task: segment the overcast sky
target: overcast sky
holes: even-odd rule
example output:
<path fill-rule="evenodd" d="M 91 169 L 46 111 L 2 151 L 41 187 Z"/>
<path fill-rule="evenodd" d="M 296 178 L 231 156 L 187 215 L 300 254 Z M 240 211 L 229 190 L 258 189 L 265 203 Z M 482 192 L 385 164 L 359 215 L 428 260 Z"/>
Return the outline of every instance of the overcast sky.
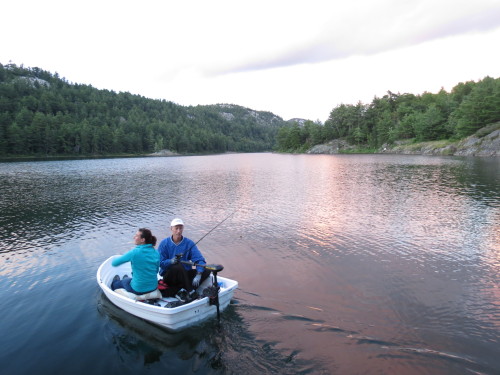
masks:
<path fill-rule="evenodd" d="M 448 92 L 459 82 L 480 80 L 487 76 L 500 78 L 500 0 L 285 0 L 182 0 L 98 0 L 44 0 L 1 0 L 0 43 L 0 63 L 37 67 L 59 75 L 74 83 L 92 84 L 95 88 L 129 92 L 151 98 L 163 99 L 184 105 L 231 103 L 257 110 L 270 111 L 286 120 L 297 117 L 325 122 L 333 108 L 340 104 L 370 103 L 375 96 L 381 97 L 389 90 L 393 92 L 420 94 L 426 91 L 436 93 L 443 87 Z"/>

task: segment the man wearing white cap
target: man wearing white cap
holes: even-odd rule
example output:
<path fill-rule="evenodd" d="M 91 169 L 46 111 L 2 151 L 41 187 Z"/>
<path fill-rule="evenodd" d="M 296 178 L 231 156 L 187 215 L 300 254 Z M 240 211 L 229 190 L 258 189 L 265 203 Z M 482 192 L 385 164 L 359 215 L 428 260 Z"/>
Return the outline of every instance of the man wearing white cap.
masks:
<path fill-rule="evenodd" d="M 189 265 L 179 263 L 180 260 L 205 265 L 206 261 L 196 245 L 192 240 L 183 236 L 184 223 L 181 218 L 176 218 L 171 221 L 170 227 L 172 235 L 161 241 L 158 248 L 160 255 L 160 274 L 163 278 L 164 282 L 169 286 L 170 294 L 174 295 L 179 290 L 183 288 L 189 293 L 194 290 L 209 276 L 210 272 L 199 266 L 194 269 Z M 182 254 L 182 257 L 177 257 L 178 254 Z"/>

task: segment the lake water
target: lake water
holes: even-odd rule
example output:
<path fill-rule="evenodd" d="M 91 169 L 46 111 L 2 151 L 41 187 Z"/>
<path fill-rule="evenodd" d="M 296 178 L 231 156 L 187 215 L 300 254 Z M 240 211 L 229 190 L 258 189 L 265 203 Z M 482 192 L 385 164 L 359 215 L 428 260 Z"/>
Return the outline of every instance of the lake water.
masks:
<path fill-rule="evenodd" d="M 500 374 L 500 159 L 379 155 L 283 155 L 266 153 L 205 156 L 23 162 L 0 163 L 0 298 L 3 304 L 0 325 L 0 371 L 4 374 L 411 374 Z M 186 224 L 184 235 L 196 241 L 212 230 L 198 245 L 208 262 L 225 266 L 220 275 L 238 280 L 239 287 L 229 308 L 222 314 L 220 326 L 213 320 L 174 335 L 128 314 L 112 305 L 101 292 L 94 276 L 102 260 L 133 248 L 132 238 L 138 227 L 148 226 L 160 240 L 169 235 L 169 222 L 175 215 L 183 218 Z"/>

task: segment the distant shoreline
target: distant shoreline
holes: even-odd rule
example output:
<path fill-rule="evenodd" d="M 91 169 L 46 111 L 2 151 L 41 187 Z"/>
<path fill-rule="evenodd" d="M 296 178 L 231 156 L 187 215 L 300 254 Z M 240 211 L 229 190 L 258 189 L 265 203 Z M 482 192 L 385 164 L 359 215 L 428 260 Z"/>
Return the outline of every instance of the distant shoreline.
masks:
<path fill-rule="evenodd" d="M 413 155 L 440 156 L 461 156 L 484 157 L 500 157 L 500 129 L 496 129 L 488 134 L 480 136 L 476 134 L 461 140 L 453 142 L 448 140 L 414 143 L 411 141 L 398 141 L 391 145 L 386 144 L 376 150 L 365 150 L 356 145 L 351 145 L 344 140 L 336 139 L 324 144 L 314 146 L 305 152 L 305 154 L 390 154 Z M 154 153 L 142 154 L 121 154 L 99 155 L 33 155 L 5 157 L 0 157 L 0 162 L 41 161 L 99 159 L 126 158 L 161 157 L 190 156 L 216 155 L 223 154 L 240 153 L 238 152 L 212 153 L 199 153 L 181 154 L 173 152 L 169 150 L 162 150 Z"/>
<path fill-rule="evenodd" d="M 241 152 L 209 153 L 190 153 L 182 154 L 173 152 L 166 150 L 165 150 L 154 153 L 140 154 L 125 154 L 93 155 L 36 155 L 14 156 L 8 156 L 0 157 L 0 162 L 11 162 L 34 161 L 49 161 L 72 160 L 104 159 L 129 158 L 140 158 L 149 157 L 153 158 L 157 157 L 196 156 L 210 155 L 231 154 L 243 153 Z"/>
<path fill-rule="evenodd" d="M 391 145 L 385 144 L 376 150 L 363 152 L 363 149 L 355 145 L 351 145 L 344 140 L 333 140 L 325 144 L 314 146 L 305 153 L 310 154 L 341 154 L 362 153 L 385 154 L 419 155 L 436 156 L 464 156 L 487 157 L 500 157 L 500 129 L 496 129 L 484 135 L 482 134 L 476 134 L 458 141 L 453 141 L 447 140 L 437 141 L 419 142 L 415 143 L 410 140 L 406 141 L 398 141 Z"/>

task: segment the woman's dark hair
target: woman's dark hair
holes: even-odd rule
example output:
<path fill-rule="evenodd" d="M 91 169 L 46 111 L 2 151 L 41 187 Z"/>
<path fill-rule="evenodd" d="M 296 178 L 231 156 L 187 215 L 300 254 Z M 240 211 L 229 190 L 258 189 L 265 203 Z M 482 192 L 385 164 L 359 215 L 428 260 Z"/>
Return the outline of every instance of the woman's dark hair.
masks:
<path fill-rule="evenodd" d="M 153 237 L 151 230 L 146 228 L 139 228 L 139 230 L 138 230 L 141 234 L 141 238 L 144 238 L 146 244 L 151 244 L 154 246 L 156 245 L 157 239 L 154 235 Z"/>

